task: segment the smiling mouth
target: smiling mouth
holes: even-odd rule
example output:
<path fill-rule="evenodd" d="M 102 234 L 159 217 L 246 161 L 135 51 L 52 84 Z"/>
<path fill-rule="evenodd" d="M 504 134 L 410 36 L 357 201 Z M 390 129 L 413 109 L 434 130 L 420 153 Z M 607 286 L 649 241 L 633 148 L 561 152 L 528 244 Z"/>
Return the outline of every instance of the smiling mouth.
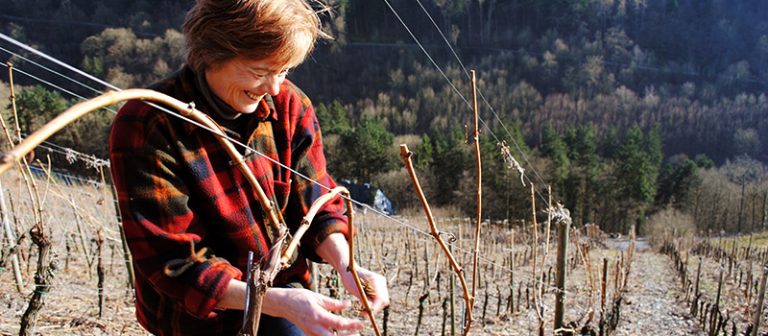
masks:
<path fill-rule="evenodd" d="M 242 91 L 246 94 L 246 96 L 255 101 L 256 101 L 260 100 L 263 96 L 264 95 L 257 95 L 249 91 L 246 90 Z"/>

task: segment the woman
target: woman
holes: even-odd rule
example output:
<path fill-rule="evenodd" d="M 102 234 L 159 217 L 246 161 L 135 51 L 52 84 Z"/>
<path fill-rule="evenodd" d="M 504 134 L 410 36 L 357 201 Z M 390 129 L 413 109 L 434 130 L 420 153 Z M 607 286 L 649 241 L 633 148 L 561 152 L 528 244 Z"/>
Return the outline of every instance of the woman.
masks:
<path fill-rule="evenodd" d="M 110 139 L 111 170 L 115 181 L 125 231 L 136 269 L 137 319 L 149 332 L 159 335 L 234 335 L 241 328 L 246 284 L 242 281 L 249 251 L 255 251 L 257 261 L 267 253 L 275 234 L 267 224 L 255 193 L 210 132 L 171 116 L 139 101 L 131 101 L 120 110 L 113 124 Z M 288 71 L 303 62 L 321 33 L 319 18 L 304 0 L 199 0 L 186 16 L 184 33 L 187 46 L 186 65 L 171 77 L 149 87 L 181 100 L 192 102 L 221 126 L 227 134 L 270 158 L 328 187 L 334 187 L 335 183 L 326 171 L 319 126 L 310 102 L 303 92 L 285 78 Z M 331 314 L 349 308 L 349 303 L 332 299 L 308 290 L 312 285 L 307 260 L 328 262 L 338 271 L 346 289 L 356 296 L 360 295 L 347 268 L 349 264 L 346 223 L 340 199 L 322 208 L 301 242 L 301 248 L 291 267 L 278 274 L 274 286 L 265 293 L 260 335 L 334 335 L 336 331 L 355 332 L 363 327 L 362 321 Z M 281 211 L 290 228 L 295 228 L 314 200 L 325 192 L 323 188 L 257 154 L 244 153 L 248 163 L 267 195 Z M 389 301 L 385 279 L 378 274 L 357 266 L 361 278 L 373 285 L 376 295 L 369 297 L 374 312 L 384 308 Z"/>

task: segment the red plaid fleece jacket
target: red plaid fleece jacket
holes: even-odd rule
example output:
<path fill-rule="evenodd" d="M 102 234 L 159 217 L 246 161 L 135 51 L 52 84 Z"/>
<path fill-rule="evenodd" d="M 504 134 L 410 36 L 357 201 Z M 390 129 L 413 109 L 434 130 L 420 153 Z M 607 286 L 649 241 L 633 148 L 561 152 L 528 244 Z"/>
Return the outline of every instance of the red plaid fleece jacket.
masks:
<path fill-rule="evenodd" d="M 255 251 L 255 260 L 259 260 L 269 249 L 274 233 L 265 225 L 263 213 L 255 192 L 211 133 L 139 101 L 131 101 L 121 108 L 113 123 L 110 138 L 111 171 L 115 182 L 125 232 L 136 270 L 136 312 L 138 320 L 147 330 L 157 335 L 235 335 L 242 321 L 242 311 L 214 311 L 231 278 L 240 279 L 245 271 L 248 251 Z M 174 75 L 150 88 L 187 102 L 195 102 L 198 109 L 207 113 L 231 135 L 267 156 L 329 187 L 336 186 L 327 172 L 319 125 L 309 99 L 288 80 L 283 83 L 278 97 L 265 97 L 255 113 L 240 115 L 232 120 L 213 112 L 217 104 L 202 98 L 207 86 L 186 66 Z M 246 160 L 266 193 L 281 210 L 292 232 L 314 200 L 327 191 L 255 153 L 246 153 Z M 276 285 L 298 284 L 311 287 L 307 259 L 319 260 L 313 250 L 330 234 L 336 232 L 347 234 L 342 202 L 338 199 L 320 212 L 302 240 L 301 252 L 293 266 L 277 275 Z M 205 247 L 207 253 L 174 278 L 164 273 L 165 265 L 190 258 L 191 248 L 198 252 Z"/>

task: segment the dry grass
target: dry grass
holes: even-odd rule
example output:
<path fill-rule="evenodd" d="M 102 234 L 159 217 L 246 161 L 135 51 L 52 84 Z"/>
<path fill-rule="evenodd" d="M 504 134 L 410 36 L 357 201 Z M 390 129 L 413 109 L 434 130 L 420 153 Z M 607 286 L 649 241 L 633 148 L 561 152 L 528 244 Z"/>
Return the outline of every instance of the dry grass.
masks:
<path fill-rule="evenodd" d="M 696 232 L 693 217 L 690 215 L 674 209 L 666 209 L 652 215 L 644 226 L 644 231 L 642 235 L 649 237 L 652 244 L 657 245 L 666 240 L 676 239 L 684 237 L 689 238 L 693 236 Z"/>

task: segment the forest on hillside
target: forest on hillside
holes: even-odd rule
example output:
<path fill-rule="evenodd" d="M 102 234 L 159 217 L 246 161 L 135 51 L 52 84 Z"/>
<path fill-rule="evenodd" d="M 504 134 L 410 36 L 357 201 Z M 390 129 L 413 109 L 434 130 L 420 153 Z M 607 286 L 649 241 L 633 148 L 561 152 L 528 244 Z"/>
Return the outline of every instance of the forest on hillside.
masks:
<path fill-rule="evenodd" d="M 768 95 L 768 3 L 758 0 L 324 0 L 332 10 L 323 13 L 324 27 L 335 39 L 320 42 L 312 57 L 288 76 L 312 97 L 324 132 L 330 168 L 335 176 L 381 186 L 400 210 L 418 205 L 397 156 L 399 143 L 410 144 L 430 198 L 436 205 L 455 207 L 466 215 L 474 211 L 472 146 L 466 145 L 465 125 L 470 122 L 468 69 L 478 70 L 483 128 L 481 138 L 487 218 L 516 220 L 528 217 L 531 202 L 516 170 L 510 169 L 499 151 L 502 140 L 544 194 L 544 184 L 552 184 L 554 196 L 569 208 L 577 224 L 595 223 L 609 231 L 624 231 L 634 222 L 649 230 L 661 220 L 674 221 L 680 230 L 745 231 L 766 228 L 768 201 Z M 182 64 L 183 38 L 179 31 L 185 13 L 194 1 L 3 0 L 0 31 L 121 87 L 141 87 L 172 72 Z M 24 86 L 17 95 L 22 132 L 32 131 L 75 100 L 71 96 L 21 76 L 15 82 Z M 53 138 L 55 143 L 105 158 L 105 140 L 112 114 L 107 112 L 87 118 Z M 49 75 L 4 51 L 3 57 L 39 76 Z M 63 87 L 86 97 L 94 93 L 69 82 Z M 7 102 L 7 84 L 0 84 L 0 98 Z M 0 104 L 0 111 L 8 119 L 6 104 Z"/>

